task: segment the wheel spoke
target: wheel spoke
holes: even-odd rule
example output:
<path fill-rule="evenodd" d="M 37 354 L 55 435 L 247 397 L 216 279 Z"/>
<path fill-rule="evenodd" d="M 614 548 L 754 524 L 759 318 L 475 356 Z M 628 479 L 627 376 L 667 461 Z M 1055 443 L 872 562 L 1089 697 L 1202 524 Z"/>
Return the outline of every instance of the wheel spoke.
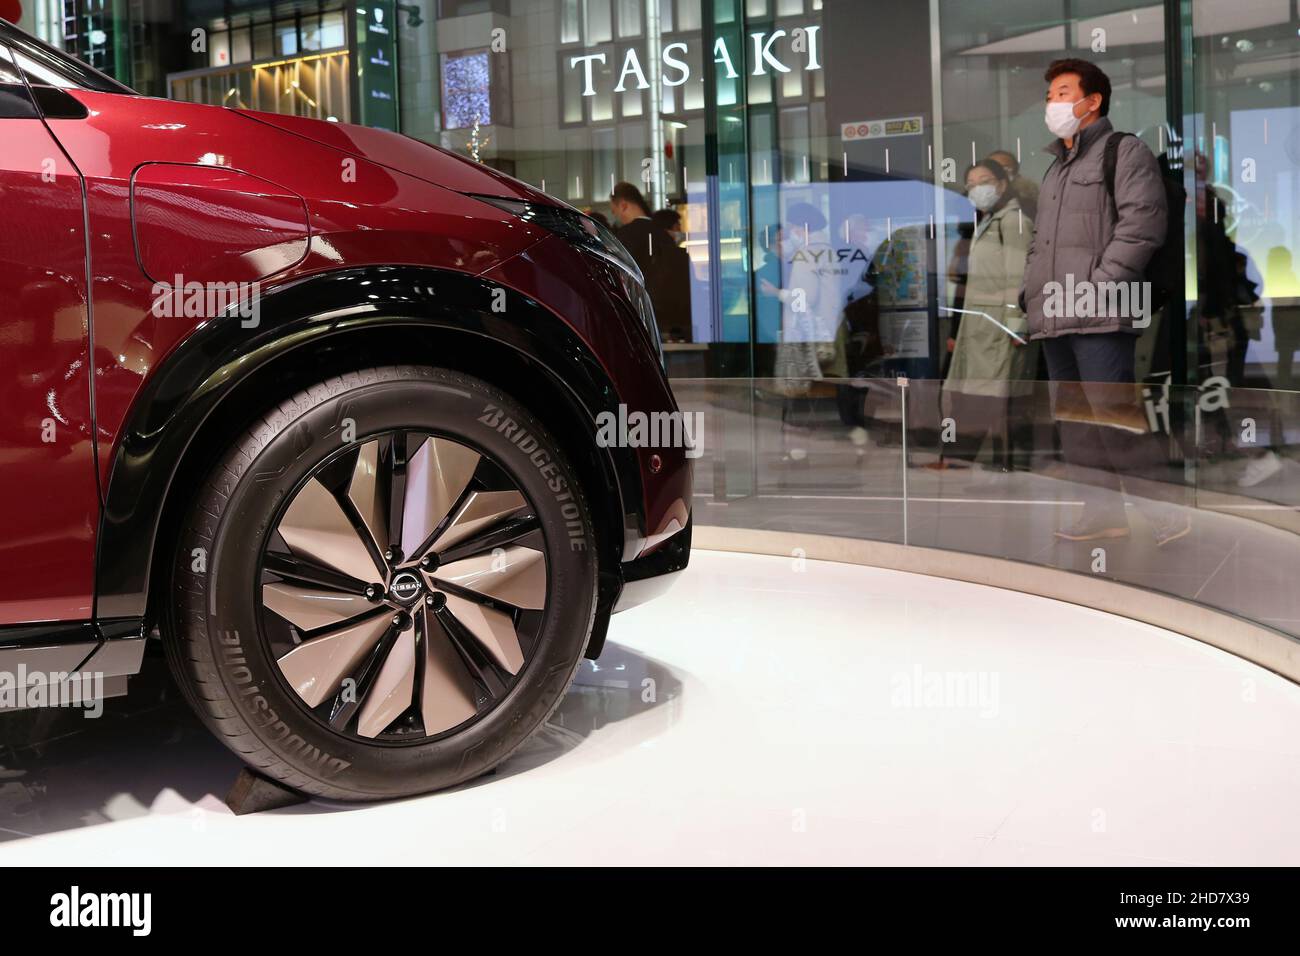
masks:
<path fill-rule="evenodd" d="M 443 550 L 439 549 L 439 556 L 443 563 L 450 563 L 497 548 L 502 548 L 538 530 L 541 526 L 534 515 L 522 515 L 510 519 L 501 524 L 464 539 L 453 547 Z"/>
<path fill-rule="evenodd" d="M 395 541 L 400 544 L 402 533 L 402 521 L 407 482 L 407 438 L 404 432 L 398 431 L 381 443 L 379 462 L 379 484 L 387 489 L 387 540 L 391 546 Z"/>
<path fill-rule="evenodd" d="M 484 649 L 474 637 L 445 606 L 435 612 L 437 620 L 451 640 L 455 650 L 475 682 L 490 701 L 494 701 L 504 696 L 508 688 L 507 680 L 509 676 Z"/>
<path fill-rule="evenodd" d="M 423 546 L 463 495 L 481 459 L 477 452 L 461 444 L 445 439 L 430 437 L 423 442 L 411 459 L 407 471 L 407 484 L 402 518 L 401 547 L 406 558 L 417 557 Z"/>
<path fill-rule="evenodd" d="M 340 687 L 329 709 L 328 722 L 333 729 L 344 730 L 359 710 L 381 667 L 400 632 L 399 628 L 386 615 L 387 625 L 380 639 L 353 671 L 340 681 Z"/>
<path fill-rule="evenodd" d="M 476 491 L 470 493 L 458 509 L 445 529 L 437 537 L 431 545 L 432 550 L 439 552 L 445 551 L 473 536 L 499 524 L 526 506 L 526 501 L 518 491 L 500 491 L 488 492 Z"/>
<path fill-rule="evenodd" d="M 313 478 L 297 494 L 277 528 L 285 542 L 293 552 L 322 564 L 340 573 L 361 581 L 371 580 L 382 570 L 377 568 L 365 544 L 334 497 L 317 479 Z"/>
<path fill-rule="evenodd" d="M 263 569 L 272 572 L 289 583 L 312 586 L 348 594 L 363 594 L 368 583 L 337 572 L 297 555 L 273 552 L 269 552 L 264 556 Z"/>
<path fill-rule="evenodd" d="M 373 683 L 367 691 L 358 718 L 357 732 L 361 737 L 373 738 L 379 735 L 413 703 L 415 676 L 415 636 L 413 628 L 407 627 L 394 641 Z"/>
<path fill-rule="evenodd" d="M 528 547 L 511 546 L 496 552 L 469 557 L 440 566 L 432 575 L 436 581 L 449 583 L 478 594 L 508 603 L 520 608 L 539 609 L 543 608 L 546 592 L 546 568 L 543 552 Z"/>
<path fill-rule="evenodd" d="M 363 596 L 342 593 L 332 590 L 313 589 L 301 587 L 282 582 L 263 584 L 262 597 L 265 606 L 302 630 L 309 631 L 339 624 L 374 610 L 376 606 Z"/>
<path fill-rule="evenodd" d="M 421 714 L 426 735 L 442 733 L 473 717 L 477 712 L 475 686 L 465 664 L 435 613 L 421 608 L 418 619 L 423 644 L 424 658 L 420 696 Z"/>
<path fill-rule="evenodd" d="M 349 484 L 348 497 L 367 530 L 376 549 L 381 555 L 389 546 L 387 520 L 387 498 L 391 489 L 381 482 L 379 468 L 380 444 L 378 440 L 367 442 L 360 448 Z"/>
<path fill-rule="evenodd" d="M 354 672 L 379 641 L 391 623 L 390 616 L 385 612 L 340 631 L 305 641 L 279 659 L 278 663 L 287 681 L 310 707 L 316 707 L 338 691 L 344 677 Z"/>
<path fill-rule="evenodd" d="M 517 674 L 523 663 L 523 654 L 512 616 L 502 611 L 476 603 L 454 594 L 446 594 L 446 611 L 464 627 L 492 657 L 500 667 L 512 675 Z"/>

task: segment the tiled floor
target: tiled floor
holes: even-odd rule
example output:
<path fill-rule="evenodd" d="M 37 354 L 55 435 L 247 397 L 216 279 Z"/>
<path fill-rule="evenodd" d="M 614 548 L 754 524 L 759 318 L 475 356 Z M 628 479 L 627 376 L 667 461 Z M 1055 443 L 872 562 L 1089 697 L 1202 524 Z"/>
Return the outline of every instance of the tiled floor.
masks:
<path fill-rule="evenodd" d="M 220 802 L 238 766 L 189 716 L 152 659 L 145 684 L 96 722 L 65 713 L 1 717 L 0 865 L 139 862 L 254 865 L 269 862 L 537 863 L 1284 864 L 1300 864 L 1300 687 L 1212 648 L 1138 623 L 1028 595 L 885 570 L 767 557 L 696 552 L 688 573 L 668 597 L 617 616 L 602 660 L 587 666 L 550 724 L 493 776 L 444 794 L 359 808 L 311 804 L 236 819 Z"/>

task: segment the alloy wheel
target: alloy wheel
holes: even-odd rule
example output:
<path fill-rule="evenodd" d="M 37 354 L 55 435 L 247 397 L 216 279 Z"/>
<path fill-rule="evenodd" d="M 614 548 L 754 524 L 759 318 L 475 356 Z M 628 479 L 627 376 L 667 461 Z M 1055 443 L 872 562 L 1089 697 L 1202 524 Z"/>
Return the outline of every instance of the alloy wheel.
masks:
<path fill-rule="evenodd" d="M 487 455 L 459 440 L 425 432 L 393 431 L 365 438 L 317 467 L 291 497 L 261 555 L 258 618 L 281 675 L 309 712 L 337 733 L 383 743 L 423 742 L 457 730 L 490 712 L 509 692 L 526 666 L 545 614 L 548 580 L 544 538 L 534 508 L 509 474 Z"/>

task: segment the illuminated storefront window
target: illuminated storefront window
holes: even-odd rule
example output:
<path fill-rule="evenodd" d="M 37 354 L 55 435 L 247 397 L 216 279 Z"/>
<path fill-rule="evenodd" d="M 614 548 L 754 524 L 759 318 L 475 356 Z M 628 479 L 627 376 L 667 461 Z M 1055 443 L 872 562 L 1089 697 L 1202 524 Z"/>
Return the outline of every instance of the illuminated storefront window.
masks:
<path fill-rule="evenodd" d="M 188 51 L 187 68 L 171 71 L 167 78 L 167 95 L 177 99 L 343 121 L 354 121 L 353 89 L 355 84 L 354 58 L 349 47 L 348 7 L 340 2 L 258 4 L 194 0 L 183 5 L 183 18 L 175 27 L 192 24 L 184 37 L 175 41 Z M 390 126 L 396 126 L 395 109 Z"/>

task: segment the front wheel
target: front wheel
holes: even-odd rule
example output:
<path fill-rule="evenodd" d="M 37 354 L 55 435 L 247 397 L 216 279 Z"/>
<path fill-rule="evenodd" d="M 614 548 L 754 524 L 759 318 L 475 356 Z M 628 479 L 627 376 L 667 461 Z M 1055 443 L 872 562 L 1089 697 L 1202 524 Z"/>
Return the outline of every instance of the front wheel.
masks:
<path fill-rule="evenodd" d="M 577 476 L 553 437 L 517 401 L 477 378 L 425 367 L 381 367 L 331 377 L 279 404 L 236 441 L 199 490 L 180 538 L 168 654 L 174 674 L 200 717 L 235 752 L 258 770 L 304 792 L 333 799 L 360 800 L 401 796 L 451 786 L 482 774 L 508 756 L 552 713 L 567 689 L 591 633 L 596 603 L 597 565 L 590 511 Z"/>

